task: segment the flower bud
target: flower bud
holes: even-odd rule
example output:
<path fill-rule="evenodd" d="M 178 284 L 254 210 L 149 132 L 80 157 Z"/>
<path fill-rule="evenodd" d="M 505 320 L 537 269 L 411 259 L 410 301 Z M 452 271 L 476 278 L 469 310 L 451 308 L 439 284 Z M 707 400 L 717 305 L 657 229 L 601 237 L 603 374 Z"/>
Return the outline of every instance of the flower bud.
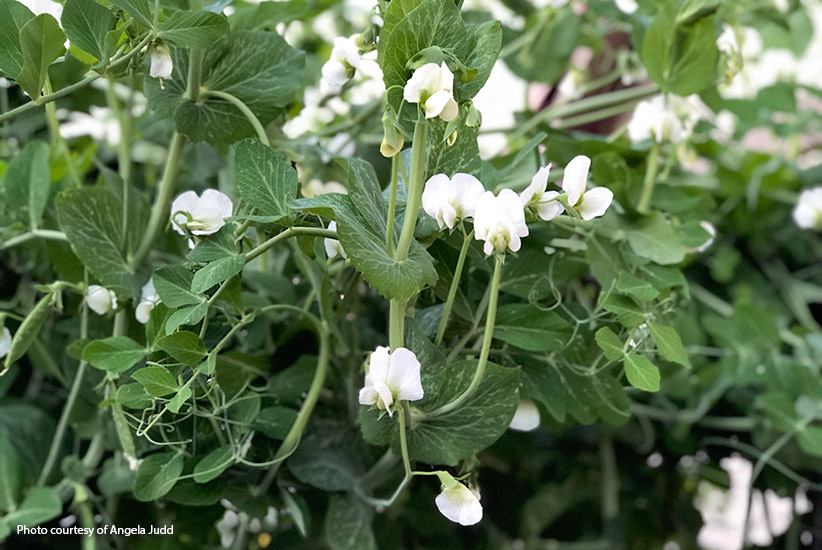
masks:
<path fill-rule="evenodd" d="M 118 303 L 116 293 L 99 285 L 89 285 L 87 292 L 86 302 L 91 310 L 100 315 L 104 315 L 117 308 Z"/>

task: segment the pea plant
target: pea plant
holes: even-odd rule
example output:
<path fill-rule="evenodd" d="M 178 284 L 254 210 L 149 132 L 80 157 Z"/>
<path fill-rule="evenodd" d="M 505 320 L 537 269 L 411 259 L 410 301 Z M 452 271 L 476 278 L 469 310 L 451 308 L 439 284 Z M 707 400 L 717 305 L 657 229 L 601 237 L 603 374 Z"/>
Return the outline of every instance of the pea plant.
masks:
<path fill-rule="evenodd" d="M 0 1 L 0 249 L 2 253 L 0 322 L 0 540 L 14 548 L 64 545 L 70 536 L 85 548 L 603 548 L 796 548 L 822 540 L 819 458 L 822 454 L 822 238 L 820 146 L 822 7 L 812 1 L 630 0 L 379 0 L 372 2 L 141 0 Z"/>

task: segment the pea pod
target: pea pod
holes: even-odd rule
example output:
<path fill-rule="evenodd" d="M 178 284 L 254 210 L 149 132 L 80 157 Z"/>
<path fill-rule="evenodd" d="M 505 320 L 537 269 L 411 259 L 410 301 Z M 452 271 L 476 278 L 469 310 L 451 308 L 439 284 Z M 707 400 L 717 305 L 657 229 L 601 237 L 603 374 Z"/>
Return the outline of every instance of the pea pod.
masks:
<path fill-rule="evenodd" d="M 8 354 L 5 358 L 4 367 L 0 374 L 5 374 L 12 364 L 23 356 L 39 334 L 40 330 L 51 312 L 54 293 L 50 292 L 42 297 L 21 324 L 14 335 Z"/>

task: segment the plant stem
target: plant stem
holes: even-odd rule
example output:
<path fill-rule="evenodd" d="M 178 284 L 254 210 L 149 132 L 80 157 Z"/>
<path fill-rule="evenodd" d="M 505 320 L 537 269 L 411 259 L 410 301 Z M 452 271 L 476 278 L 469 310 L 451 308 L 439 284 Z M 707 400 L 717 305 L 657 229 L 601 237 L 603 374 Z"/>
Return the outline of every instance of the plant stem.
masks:
<path fill-rule="evenodd" d="M 439 346 L 442 342 L 459 285 L 467 254 L 474 233 L 472 229 L 471 233 L 465 234 L 451 283 L 436 336 L 435 345 Z"/>
<path fill-rule="evenodd" d="M 502 264 L 502 257 L 498 255 L 495 258 L 495 265 L 492 280 L 484 334 L 480 356 L 474 376 L 466 390 L 451 402 L 425 415 L 427 419 L 435 418 L 451 412 L 457 409 L 471 397 L 480 385 L 487 363 L 494 331 Z"/>
<path fill-rule="evenodd" d="M 270 147 L 270 141 L 264 127 L 258 118 L 244 102 L 232 94 L 217 90 L 202 91 L 202 95 L 207 97 L 209 96 L 223 99 L 231 103 L 239 109 L 251 124 L 254 128 L 261 142 Z"/>
<path fill-rule="evenodd" d="M 392 159 L 392 169 L 390 185 L 390 190 L 386 228 L 386 247 L 389 257 L 393 257 L 395 248 L 393 235 L 394 235 L 395 216 L 399 168 L 399 163 L 401 160 L 401 152 L 398 152 Z"/>
<path fill-rule="evenodd" d="M 17 235 L 9 239 L 0 245 L 0 250 L 10 248 L 26 242 L 33 239 L 38 238 L 67 242 L 69 240 L 63 232 L 54 230 L 39 229 L 35 229 L 28 232 Z"/>
<path fill-rule="evenodd" d="M 157 191 L 147 227 L 142 239 L 135 253 L 130 262 L 130 267 L 134 268 L 139 265 L 148 254 L 156 236 L 166 222 L 170 200 L 174 192 L 176 178 L 181 162 L 180 158 L 185 140 L 183 136 L 175 131 L 172 137 L 163 175 Z"/>
<path fill-rule="evenodd" d="M 63 409 L 53 436 L 47 457 L 38 479 L 37 486 L 40 487 L 44 486 L 47 481 L 56 462 L 65 433 L 69 418 L 82 386 L 87 365 L 85 361 L 81 359 L 70 390 L 69 395 Z M 80 338 L 85 340 L 88 336 L 88 308 L 84 300 L 82 304 L 81 319 Z M 86 287 L 88 278 L 86 270 Z"/>
<path fill-rule="evenodd" d="M 105 74 L 105 71 L 97 73 L 96 72 L 87 76 L 82 80 L 59 90 L 42 96 L 36 101 L 32 100 L 7 112 L 0 114 L 0 122 L 10 119 L 20 114 L 39 106 L 47 104 L 55 100 L 70 94 L 76 90 L 84 87 Z M 112 69 L 126 62 L 141 51 L 155 36 L 150 32 L 137 46 L 127 53 L 119 57 L 112 58 L 111 63 L 105 68 Z"/>
<path fill-rule="evenodd" d="M 426 164 L 426 148 L 428 125 L 427 121 L 418 121 L 415 125 L 412 147 L 411 169 L 408 183 L 408 195 L 405 216 L 400 237 L 394 257 L 397 262 L 404 262 L 407 258 L 413 237 L 420 208 L 423 189 L 423 180 Z"/>
<path fill-rule="evenodd" d="M 404 345 L 404 320 L 405 316 L 406 302 L 401 300 L 392 299 L 390 302 L 389 321 L 389 346 L 392 351 Z"/>
<path fill-rule="evenodd" d="M 659 154 L 660 150 L 659 145 L 655 142 L 652 146 L 649 152 L 641 196 L 637 207 L 637 211 L 642 214 L 647 214 L 649 210 L 658 171 L 659 165 Z"/>
<path fill-rule="evenodd" d="M 612 106 L 573 117 L 566 118 L 556 124 L 552 125 L 553 129 L 562 130 L 572 128 L 598 121 L 611 118 L 620 114 L 634 110 L 637 102 L 630 102 Z"/>
<path fill-rule="evenodd" d="M 115 93 L 115 82 L 109 78 L 106 89 L 106 97 L 108 105 L 119 121 L 120 127 L 120 138 L 117 149 L 118 163 L 118 170 L 123 183 L 122 229 L 121 234 L 123 247 L 131 246 L 128 242 L 128 231 L 130 207 L 129 208 L 130 198 L 131 163 L 130 155 L 132 126 L 131 121 L 131 102 L 127 100 L 125 107 L 121 105 Z"/>
<path fill-rule="evenodd" d="M 323 387 L 328 367 L 330 352 L 329 334 L 330 330 L 326 322 L 318 319 L 313 315 L 300 309 L 290 306 L 276 305 L 263 308 L 260 312 L 282 309 L 298 312 L 307 318 L 314 326 L 316 331 L 320 338 L 320 351 L 314 376 L 306 397 L 295 421 L 279 448 L 274 457 L 275 462 L 270 468 L 261 484 L 251 490 L 253 496 L 265 493 L 268 489 L 283 461 L 293 453 L 299 443 L 303 432 L 309 420 Z"/>
<path fill-rule="evenodd" d="M 336 231 L 324 228 L 308 227 L 303 227 L 297 226 L 285 230 L 271 238 L 265 241 L 250 251 L 246 255 L 246 264 L 279 242 L 292 236 L 309 235 L 318 237 L 331 238 L 336 239 L 337 235 Z"/>
<path fill-rule="evenodd" d="M 402 458 L 405 470 L 405 478 L 409 480 L 412 475 L 408 450 L 406 431 L 407 402 L 402 402 L 398 412 L 399 430 L 401 453 Z"/>
<path fill-rule="evenodd" d="M 56 112 L 56 105 L 52 103 L 45 104 L 46 117 L 52 144 L 56 147 L 60 154 L 63 158 L 68 172 L 76 187 L 81 187 L 83 183 L 74 161 L 71 155 L 71 152 L 65 140 L 59 131 L 60 125 Z M 50 79 L 46 77 L 44 88 L 47 93 L 51 93 L 52 89 Z"/>

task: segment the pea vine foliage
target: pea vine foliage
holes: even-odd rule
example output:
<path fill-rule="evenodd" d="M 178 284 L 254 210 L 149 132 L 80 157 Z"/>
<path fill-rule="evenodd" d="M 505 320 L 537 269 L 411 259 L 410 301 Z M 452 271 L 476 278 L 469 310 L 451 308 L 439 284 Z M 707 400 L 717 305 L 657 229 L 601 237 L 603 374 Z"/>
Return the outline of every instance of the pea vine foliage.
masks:
<path fill-rule="evenodd" d="M 55 147 L 70 177 L 56 196 L 51 192 L 48 145 L 33 140 L 7 165 L 5 195 L 17 215 L 4 249 L 43 238 L 56 255 L 79 259 L 75 266 L 56 266 L 61 279 L 35 288 L 43 294 L 25 313 L 5 312 L 3 317 L 18 323 L 3 363 L 6 373 L 26 354 L 33 362 L 42 356 L 41 330 L 62 311 L 80 311 L 67 353 L 79 361 L 43 468 L 31 473 L 3 441 L 0 454 L 12 477 L 1 504 L 0 539 L 22 521 L 30 526 L 59 516 L 67 488 L 85 513 L 93 496 L 85 482 L 109 450 L 116 456 L 103 465 L 105 495 L 131 491 L 140 501 L 168 500 L 191 505 L 213 504 L 222 497 L 243 504 L 242 486 L 252 498 L 272 498 L 291 511 L 297 529 L 305 530 L 304 508 L 288 489 L 296 481 L 332 493 L 326 520 L 329 542 L 335 548 L 373 548 L 372 506 L 390 506 L 416 476 L 429 476 L 442 489 L 435 504 L 448 519 L 467 525 L 481 520 L 476 455 L 494 443 L 509 426 L 518 408 L 538 406 L 559 422 L 624 424 L 630 417 L 631 393 L 660 389 L 659 363 L 672 371 L 689 368 L 688 358 L 668 316 L 687 292 L 684 278 L 675 267 L 685 256 L 687 243 L 708 238 L 699 226 L 674 228 L 656 211 L 638 217 L 620 178 L 629 174 L 623 161 L 566 154 L 560 192 L 547 187 L 556 174 L 543 165 L 520 195 L 503 187 L 508 177 L 546 136 L 539 134 L 504 168 L 481 164 L 476 143 L 480 117 L 471 100 L 482 87 L 500 53 L 502 34 L 498 22 L 467 23 L 452 0 L 395 0 L 377 5 L 383 26 L 338 43 L 322 74 L 343 84 L 374 49 L 385 80 L 383 156 L 391 158 L 390 182 L 381 182 L 370 162 L 352 157 L 334 160 L 348 191 L 301 198 L 290 151 L 272 149 L 265 129 L 293 103 L 304 61 L 276 32 L 231 28 L 220 13 L 173 9 L 143 0 L 115 0 L 109 8 L 90 0 L 67 0 L 61 28 L 50 15 L 35 15 L 13 0 L 0 0 L 0 67 L 32 100 L 0 116 L 6 120 L 44 104 L 53 120 L 53 101 L 99 78 L 142 78 L 150 110 L 174 123 L 162 176 L 152 191 L 137 189 L 125 155 L 117 173 L 101 167 L 96 185 L 85 185 L 89 163 L 79 167 L 57 139 Z M 205 141 L 226 153 L 230 167 L 223 190 L 189 191 L 177 186 L 187 144 Z M 63 480 L 52 486 L 79 392 L 93 385 L 102 411 L 84 457 L 62 460 Z M 388 331 L 373 348 L 361 349 L 345 319 L 352 294 L 374 302 L 376 295 L 357 284 L 360 277 L 388 303 Z M 297 362 L 268 369 L 272 327 L 292 334 L 297 326 L 310 344 Z M 64 53 L 67 38 L 70 54 L 91 66 L 86 78 L 53 92 L 47 68 Z M 274 275 L 273 264 L 292 263 L 311 288 Z M 550 251 L 530 240 L 533 234 L 553 234 Z M 598 286 L 574 284 L 590 266 Z M 123 460 L 138 460 L 135 474 Z"/>

